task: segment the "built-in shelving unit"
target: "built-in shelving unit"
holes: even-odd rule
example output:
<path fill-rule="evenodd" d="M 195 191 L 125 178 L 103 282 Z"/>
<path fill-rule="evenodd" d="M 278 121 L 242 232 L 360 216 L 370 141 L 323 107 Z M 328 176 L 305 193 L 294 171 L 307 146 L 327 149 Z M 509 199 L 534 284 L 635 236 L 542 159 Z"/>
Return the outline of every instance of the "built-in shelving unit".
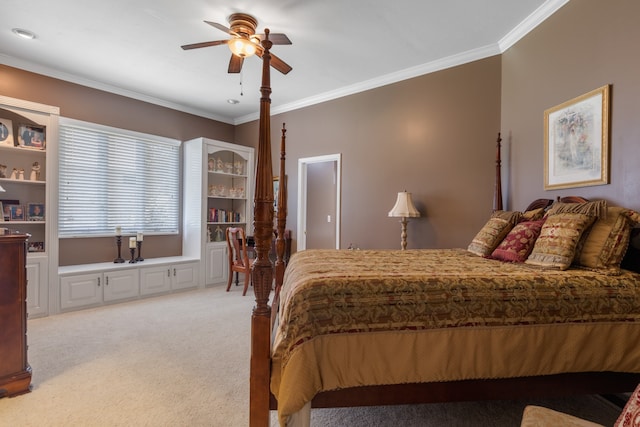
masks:
<path fill-rule="evenodd" d="M 198 138 L 184 143 L 184 223 L 183 256 L 197 257 L 203 260 L 202 281 L 207 285 L 226 282 L 228 275 L 225 238 L 224 234 L 227 227 L 243 227 L 248 234 L 252 234 L 253 214 L 251 202 L 253 198 L 254 148 L 203 138 Z"/>
<path fill-rule="evenodd" d="M 57 236 L 57 150 L 59 109 L 56 107 L 0 96 L 0 185 L 5 191 L 0 193 L 0 201 L 3 207 L 1 227 L 27 234 L 27 308 L 30 318 L 44 316 L 50 312 L 49 287 L 51 281 L 57 282 L 58 243 Z"/>

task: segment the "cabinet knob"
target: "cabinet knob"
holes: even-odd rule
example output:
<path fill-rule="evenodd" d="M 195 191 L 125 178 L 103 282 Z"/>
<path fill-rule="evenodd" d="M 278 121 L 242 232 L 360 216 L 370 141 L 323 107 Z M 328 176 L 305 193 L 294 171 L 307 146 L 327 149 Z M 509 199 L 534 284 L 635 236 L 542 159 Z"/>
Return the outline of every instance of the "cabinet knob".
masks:
<path fill-rule="evenodd" d="M 100 279 L 98 276 L 97 283 L 98 288 L 100 285 Z"/>

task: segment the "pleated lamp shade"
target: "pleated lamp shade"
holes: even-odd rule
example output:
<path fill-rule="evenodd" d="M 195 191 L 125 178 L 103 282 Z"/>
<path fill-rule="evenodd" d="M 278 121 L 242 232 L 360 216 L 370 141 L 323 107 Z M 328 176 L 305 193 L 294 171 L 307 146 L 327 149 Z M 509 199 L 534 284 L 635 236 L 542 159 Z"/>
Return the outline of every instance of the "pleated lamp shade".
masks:
<path fill-rule="evenodd" d="M 420 213 L 415 207 L 413 202 L 411 193 L 404 191 L 398 193 L 396 202 L 393 208 L 388 214 L 389 217 L 419 217 Z"/>

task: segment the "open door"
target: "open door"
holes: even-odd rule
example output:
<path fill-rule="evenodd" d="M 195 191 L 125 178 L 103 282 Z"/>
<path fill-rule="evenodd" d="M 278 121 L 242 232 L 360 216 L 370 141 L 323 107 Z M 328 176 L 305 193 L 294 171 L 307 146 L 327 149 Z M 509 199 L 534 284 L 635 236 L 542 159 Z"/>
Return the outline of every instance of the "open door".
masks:
<path fill-rule="evenodd" d="M 340 209 L 341 187 L 341 154 L 329 155 L 298 159 L 298 209 L 297 250 L 329 248 L 340 249 Z"/>

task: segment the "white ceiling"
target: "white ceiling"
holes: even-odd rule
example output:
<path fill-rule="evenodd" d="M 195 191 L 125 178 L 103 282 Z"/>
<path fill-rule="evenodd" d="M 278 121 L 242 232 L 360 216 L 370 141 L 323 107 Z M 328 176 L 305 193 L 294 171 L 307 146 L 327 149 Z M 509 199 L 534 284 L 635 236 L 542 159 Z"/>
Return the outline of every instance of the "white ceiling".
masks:
<path fill-rule="evenodd" d="M 202 22 L 208 20 L 228 26 L 227 17 L 234 12 L 249 13 L 258 19 L 258 33 L 265 29 L 286 34 L 294 44 L 274 46 L 271 51 L 294 68 L 286 77 L 272 69 L 272 113 L 286 111 L 501 53 L 567 2 L 562 0 L 254 0 L 55 0 L 2 0 L 0 32 L 0 63 L 147 101 L 232 124 L 258 119 L 262 63 L 258 57 L 246 58 L 241 75 L 227 73 L 230 52 L 225 45 L 186 51 L 180 45 L 229 38 L 225 33 Z M 13 28 L 26 29 L 36 34 L 36 40 L 25 40 L 11 33 Z M 238 99 L 240 104 L 230 105 L 226 99 Z"/>

